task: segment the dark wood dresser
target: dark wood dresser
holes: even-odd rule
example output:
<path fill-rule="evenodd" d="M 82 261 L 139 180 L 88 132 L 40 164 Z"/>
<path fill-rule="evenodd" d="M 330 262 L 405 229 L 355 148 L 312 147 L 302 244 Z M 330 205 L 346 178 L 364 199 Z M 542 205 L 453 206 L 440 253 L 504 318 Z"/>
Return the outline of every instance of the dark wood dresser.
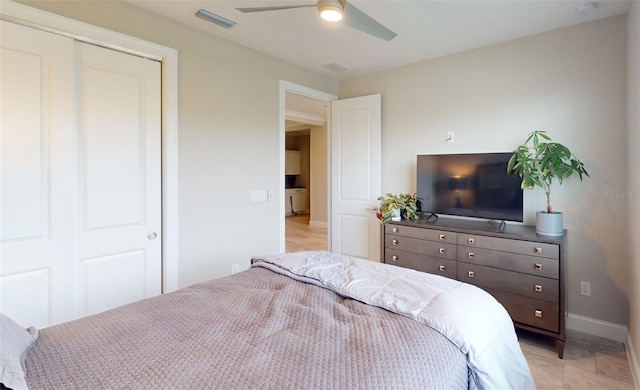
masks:
<path fill-rule="evenodd" d="M 564 350 L 566 313 L 565 269 L 567 232 L 561 237 L 549 237 L 536 234 L 535 227 L 509 224 L 501 226 L 491 222 L 441 218 L 433 222 L 419 221 L 392 222 L 384 226 L 384 237 L 383 244 L 384 262 L 421 271 L 440 275 L 475 285 L 492 294 L 506 309 L 513 319 L 515 326 L 556 339 L 558 355 L 562 359 Z"/>

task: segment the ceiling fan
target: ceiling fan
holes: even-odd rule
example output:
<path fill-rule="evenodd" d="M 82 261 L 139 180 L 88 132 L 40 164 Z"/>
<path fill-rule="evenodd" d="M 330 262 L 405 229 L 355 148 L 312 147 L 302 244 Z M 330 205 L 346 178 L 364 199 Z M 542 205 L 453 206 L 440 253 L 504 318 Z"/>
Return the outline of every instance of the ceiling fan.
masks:
<path fill-rule="evenodd" d="M 263 7 L 241 8 L 235 8 L 239 11 L 245 13 L 286 10 L 286 9 L 305 8 L 316 7 L 321 17 L 326 20 L 332 22 L 338 22 L 344 18 L 344 23 L 349 26 L 379 38 L 388 41 L 390 41 L 398 35 L 367 15 L 356 7 L 350 4 L 345 0 L 318 0 L 317 4 L 305 4 Z"/>

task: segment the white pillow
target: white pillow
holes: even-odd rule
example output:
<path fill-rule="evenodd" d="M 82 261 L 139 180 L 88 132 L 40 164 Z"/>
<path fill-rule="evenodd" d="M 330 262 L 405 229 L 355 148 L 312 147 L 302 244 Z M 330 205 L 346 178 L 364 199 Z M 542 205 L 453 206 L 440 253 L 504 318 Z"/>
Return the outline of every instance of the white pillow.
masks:
<path fill-rule="evenodd" d="M 37 329 L 33 327 L 25 329 L 8 317 L 0 313 L 0 383 L 8 388 L 16 390 L 27 389 L 27 385 L 25 379 L 24 362 L 30 348 L 38 337 L 39 333 Z"/>

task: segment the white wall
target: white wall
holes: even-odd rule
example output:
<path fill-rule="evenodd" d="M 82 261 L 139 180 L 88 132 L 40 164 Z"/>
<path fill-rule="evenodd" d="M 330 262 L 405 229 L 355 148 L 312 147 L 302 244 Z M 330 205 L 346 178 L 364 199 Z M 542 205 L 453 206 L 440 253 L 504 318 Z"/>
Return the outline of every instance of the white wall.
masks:
<path fill-rule="evenodd" d="M 627 202 L 609 198 L 608 194 L 624 193 L 627 189 L 626 70 L 626 23 L 623 15 L 411 65 L 341 82 L 339 96 L 345 98 L 376 93 L 382 93 L 382 159 L 383 165 L 382 192 L 415 192 L 416 154 L 511 151 L 533 130 L 547 130 L 556 141 L 567 144 L 586 165 L 592 177 L 581 184 L 577 177 L 552 190 L 552 206 L 565 213 L 565 227 L 569 230 L 567 286 L 569 312 L 626 326 L 629 318 L 627 244 Z M 527 224 L 534 224 L 535 211 L 544 208 L 544 194 L 539 190 L 525 192 L 525 218 Z M 579 296 L 580 280 L 592 282 L 592 298 Z M 444 143 L 448 131 L 454 131 L 455 143 Z"/>
<path fill-rule="evenodd" d="M 628 87 L 627 115 L 628 119 L 628 184 L 627 191 L 630 195 L 627 200 L 629 216 L 627 234 L 629 241 L 629 254 L 628 258 L 630 291 L 629 295 L 630 309 L 630 317 L 629 332 L 635 354 L 631 360 L 634 375 L 635 383 L 640 383 L 640 240 L 638 240 L 640 229 L 640 175 L 639 171 L 640 163 L 640 121 L 640 2 L 634 0 L 631 4 L 627 17 Z"/>
<path fill-rule="evenodd" d="M 337 93 L 337 83 L 325 77 L 263 55 L 126 3 L 118 1 L 84 2 L 69 1 L 24 1 L 23 3 L 102 27 L 178 49 L 179 53 L 179 242 L 180 249 L 179 286 L 183 287 L 198 282 L 230 274 L 232 264 L 239 264 L 241 269 L 248 268 L 251 255 L 279 252 L 278 202 L 250 202 L 250 191 L 264 189 L 284 191 L 280 186 L 279 159 L 280 152 L 279 103 L 279 83 L 281 79 L 333 94 Z"/>

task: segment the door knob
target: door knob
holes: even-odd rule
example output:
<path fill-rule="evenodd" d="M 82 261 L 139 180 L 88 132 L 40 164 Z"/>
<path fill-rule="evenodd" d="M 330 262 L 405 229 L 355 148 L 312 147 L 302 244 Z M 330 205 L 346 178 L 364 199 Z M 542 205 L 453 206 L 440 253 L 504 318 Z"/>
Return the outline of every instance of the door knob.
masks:
<path fill-rule="evenodd" d="M 147 237 L 148 237 L 149 240 L 153 240 L 157 238 L 157 233 L 153 232 L 150 232 Z"/>

